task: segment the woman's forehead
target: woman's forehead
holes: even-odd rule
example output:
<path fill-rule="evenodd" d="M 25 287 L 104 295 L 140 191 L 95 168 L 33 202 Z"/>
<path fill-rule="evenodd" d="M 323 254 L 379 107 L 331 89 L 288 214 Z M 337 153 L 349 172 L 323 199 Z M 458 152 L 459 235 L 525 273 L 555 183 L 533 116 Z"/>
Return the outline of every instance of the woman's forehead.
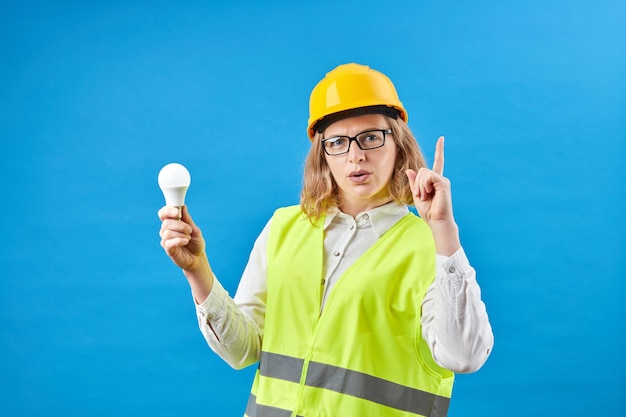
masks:
<path fill-rule="evenodd" d="M 367 115 L 362 115 L 345 118 L 337 121 L 327 127 L 324 133 L 324 137 L 343 136 L 353 136 L 367 129 L 384 129 L 389 128 L 386 116 L 379 114 L 365 114 Z"/>

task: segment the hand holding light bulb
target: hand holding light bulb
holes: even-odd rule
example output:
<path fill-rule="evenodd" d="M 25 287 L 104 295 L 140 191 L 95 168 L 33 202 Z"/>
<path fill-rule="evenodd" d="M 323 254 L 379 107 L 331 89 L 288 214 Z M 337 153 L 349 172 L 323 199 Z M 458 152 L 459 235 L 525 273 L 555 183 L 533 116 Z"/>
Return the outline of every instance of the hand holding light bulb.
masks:
<path fill-rule="evenodd" d="M 196 300 L 205 300 L 211 290 L 213 283 L 213 274 L 205 252 L 205 243 L 200 230 L 195 224 L 186 209 L 184 215 L 184 221 L 172 221 L 172 210 L 164 206 L 159 212 L 159 216 L 162 221 L 160 233 L 161 239 L 161 245 L 174 263 L 182 269 L 189 282 Z M 182 220 L 186 193 L 191 181 L 190 173 L 183 165 L 176 163 L 171 163 L 164 166 L 158 174 L 158 183 L 163 193 L 167 206 L 178 207 L 178 220 Z"/>
<path fill-rule="evenodd" d="M 178 207 L 179 211 L 179 221 L 182 216 L 182 207 L 185 202 L 185 197 L 191 181 L 191 178 L 188 170 L 183 165 L 176 163 L 171 163 L 164 166 L 160 171 L 158 175 L 158 183 L 163 193 L 165 200 L 167 206 L 171 206 Z"/>

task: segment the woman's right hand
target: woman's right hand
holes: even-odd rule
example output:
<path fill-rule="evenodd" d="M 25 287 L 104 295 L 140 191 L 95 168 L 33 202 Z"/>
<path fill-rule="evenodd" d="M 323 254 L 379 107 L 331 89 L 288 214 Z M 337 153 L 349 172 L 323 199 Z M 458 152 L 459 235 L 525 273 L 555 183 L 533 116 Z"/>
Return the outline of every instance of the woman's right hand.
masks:
<path fill-rule="evenodd" d="M 179 208 L 170 206 L 164 206 L 159 210 L 158 215 L 162 222 L 160 231 L 161 245 L 167 254 L 175 264 L 184 270 L 190 272 L 199 270 L 205 267 L 206 257 L 204 254 L 205 248 L 205 242 L 202 236 L 201 231 L 195 224 L 189 214 L 186 206 L 181 207 L 182 217 L 179 221 Z"/>

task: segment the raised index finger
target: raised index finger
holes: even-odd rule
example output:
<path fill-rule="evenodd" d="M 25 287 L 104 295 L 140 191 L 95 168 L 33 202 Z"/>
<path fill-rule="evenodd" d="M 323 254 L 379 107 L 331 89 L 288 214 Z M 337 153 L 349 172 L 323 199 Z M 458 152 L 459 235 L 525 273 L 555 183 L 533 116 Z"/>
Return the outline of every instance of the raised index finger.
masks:
<path fill-rule="evenodd" d="M 437 141 L 436 146 L 433 165 L 432 170 L 438 174 L 443 175 L 444 165 L 444 137 L 440 136 Z"/>

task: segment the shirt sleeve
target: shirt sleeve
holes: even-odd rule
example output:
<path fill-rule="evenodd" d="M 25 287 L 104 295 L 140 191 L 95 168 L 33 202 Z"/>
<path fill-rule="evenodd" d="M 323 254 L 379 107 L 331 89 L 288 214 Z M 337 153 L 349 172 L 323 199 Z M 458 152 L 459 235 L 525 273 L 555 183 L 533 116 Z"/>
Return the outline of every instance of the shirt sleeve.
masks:
<path fill-rule="evenodd" d="M 269 221 L 256 241 L 238 287 L 235 297 L 232 299 L 216 278 L 209 296 L 204 302 L 196 306 L 196 311 L 200 329 L 211 349 L 232 367 L 238 369 L 251 365 L 259 360 L 263 335 L 267 288 L 267 264 L 266 251 L 269 234 Z"/>
<path fill-rule="evenodd" d="M 437 255 L 435 280 L 426 293 L 422 306 L 422 335 L 429 346 L 436 364 L 457 373 L 468 373 L 476 371 L 484 364 L 492 349 L 494 340 L 485 305 L 481 299 L 481 292 L 476 279 L 476 272 L 471 266 L 462 248 L 449 257 Z"/>

